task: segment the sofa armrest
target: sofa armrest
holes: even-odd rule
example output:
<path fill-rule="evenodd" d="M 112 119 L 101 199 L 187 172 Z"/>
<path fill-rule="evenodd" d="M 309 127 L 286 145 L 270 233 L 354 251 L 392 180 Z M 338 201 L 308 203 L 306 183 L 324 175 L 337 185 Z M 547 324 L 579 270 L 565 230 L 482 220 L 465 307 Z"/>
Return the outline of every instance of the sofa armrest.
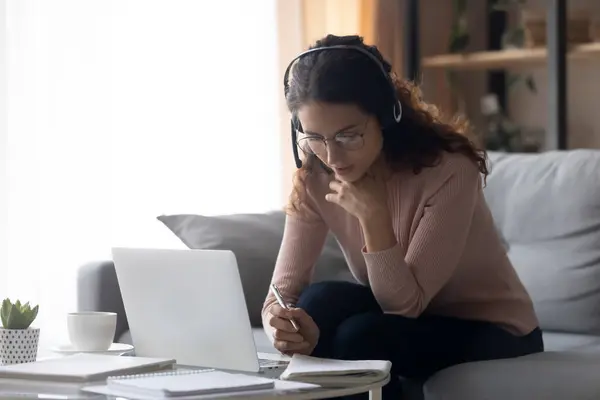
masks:
<path fill-rule="evenodd" d="M 112 261 L 89 262 L 79 268 L 77 276 L 77 309 L 80 311 L 96 311 L 113 312 L 117 313 L 117 325 L 115 335 L 115 342 L 128 328 L 128 324 L 115 269 Z"/>

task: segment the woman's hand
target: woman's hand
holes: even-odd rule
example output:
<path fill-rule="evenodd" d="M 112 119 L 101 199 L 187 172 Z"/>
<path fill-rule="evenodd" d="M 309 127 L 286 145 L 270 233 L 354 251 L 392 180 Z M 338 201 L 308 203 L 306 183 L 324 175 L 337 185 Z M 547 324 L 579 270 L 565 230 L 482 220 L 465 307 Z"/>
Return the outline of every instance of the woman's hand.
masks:
<path fill-rule="evenodd" d="M 269 316 L 268 323 L 273 328 L 274 347 L 282 353 L 290 356 L 296 353 L 306 355 L 310 355 L 316 346 L 319 338 L 319 329 L 313 320 L 303 309 L 297 308 L 283 309 L 279 304 L 275 304 L 269 308 Z M 299 328 L 298 332 L 291 323 L 289 319 L 294 319 Z"/>
<path fill-rule="evenodd" d="M 381 167 L 374 167 L 364 176 L 356 182 L 345 182 L 337 180 L 330 181 L 329 186 L 333 193 L 329 193 L 324 197 L 328 201 L 337 204 L 342 207 L 349 213 L 355 216 L 359 221 L 364 222 L 374 218 L 381 219 L 386 218 L 389 214 L 387 202 L 387 188 L 383 172 Z"/>
<path fill-rule="evenodd" d="M 329 185 L 333 192 L 326 195 L 326 200 L 339 205 L 359 220 L 365 239 L 366 252 L 377 252 L 392 248 L 397 242 L 387 202 L 386 171 L 380 162 L 377 162 L 365 176 L 353 183 L 334 180 Z"/>

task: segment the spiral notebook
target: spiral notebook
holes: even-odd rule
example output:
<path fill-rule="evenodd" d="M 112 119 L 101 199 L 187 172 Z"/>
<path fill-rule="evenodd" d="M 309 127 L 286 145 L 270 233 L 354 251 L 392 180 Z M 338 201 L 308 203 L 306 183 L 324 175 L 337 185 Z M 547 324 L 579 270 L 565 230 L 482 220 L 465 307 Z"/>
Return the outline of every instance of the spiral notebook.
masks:
<path fill-rule="evenodd" d="M 181 369 L 165 372 L 108 377 L 105 385 L 100 385 L 83 387 L 81 391 L 113 397 L 124 397 L 134 400 L 163 399 L 175 399 L 179 400 L 190 399 L 210 399 L 240 397 L 247 399 L 258 399 L 291 393 L 300 393 L 320 389 L 319 385 L 307 383 L 264 378 L 255 376 L 217 371 L 213 369 L 197 370 L 185 370 Z"/>
<path fill-rule="evenodd" d="M 274 388 L 274 380 L 262 377 L 219 371 L 211 369 L 201 370 L 177 370 L 169 372 L 109 377 L 106 385 L 109 390 L 124 394 L 136 395 L 155 398 L 171 398 L 211 394 L 226 393 Z"/>

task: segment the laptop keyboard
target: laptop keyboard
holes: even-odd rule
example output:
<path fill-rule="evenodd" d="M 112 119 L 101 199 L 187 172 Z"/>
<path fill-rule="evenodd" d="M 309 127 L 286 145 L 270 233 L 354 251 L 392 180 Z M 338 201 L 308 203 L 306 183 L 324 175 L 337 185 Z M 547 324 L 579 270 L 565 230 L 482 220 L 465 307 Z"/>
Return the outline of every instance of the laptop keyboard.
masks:
<path fill-rule="evenodd" d="M 289 361 L 281 360 L 277 360 L 259 359 L 259 366 L 262 368 L 274 368 L 285 367 L 288 365 Z"/>

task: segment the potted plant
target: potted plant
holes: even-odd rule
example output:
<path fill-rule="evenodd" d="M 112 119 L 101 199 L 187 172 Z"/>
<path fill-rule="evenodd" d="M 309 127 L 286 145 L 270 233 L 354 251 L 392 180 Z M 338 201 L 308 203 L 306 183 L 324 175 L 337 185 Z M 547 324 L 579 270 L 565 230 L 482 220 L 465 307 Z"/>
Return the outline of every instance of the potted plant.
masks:
<path fill-rule="evenodd" d="M 36 362 L 39 339 L 39 328 L 33 328 L 31 325 L 38 315 L 39 306 L 31 307 L 28 302 L 22 305 L 18 299 L 14 304 L 7 298 L 2 303 L 0 314 L 2 325 L 0 329 L 0 365 L 5 365 L 32 362 Z"/>

